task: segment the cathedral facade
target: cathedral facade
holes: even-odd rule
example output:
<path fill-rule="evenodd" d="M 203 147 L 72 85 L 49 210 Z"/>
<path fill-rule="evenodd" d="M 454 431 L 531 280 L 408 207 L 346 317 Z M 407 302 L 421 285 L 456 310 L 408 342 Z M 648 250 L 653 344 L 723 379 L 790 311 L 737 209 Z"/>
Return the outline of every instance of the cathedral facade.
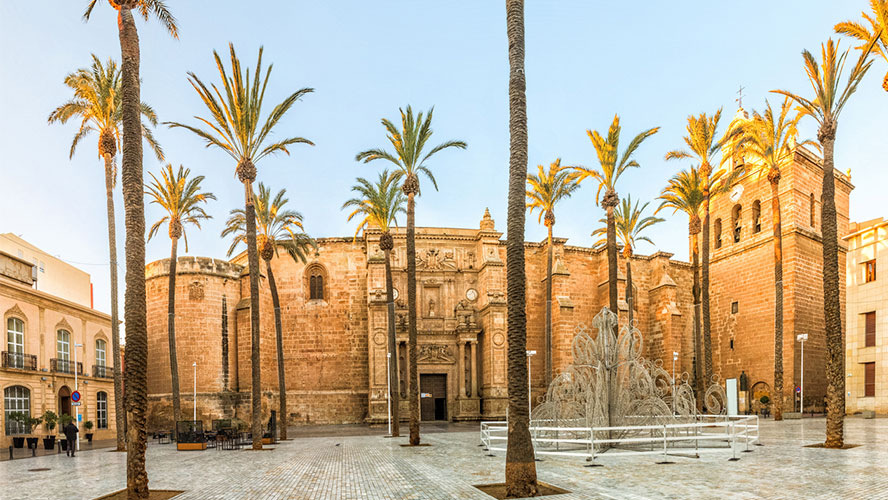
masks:
<path fill-rule="evenodd" d="M 396 298 L 396 352 L 387 356 L 384 256 L 378 247 L 380 232 L 371 228 L 360 238 L 321 238 L 308 263 L 296 262 L 283 254 L 271 263 L 280 295 L 289 420 L 292 424 L 380 422 L 387 420 L 387 362 L 397 363 L 403 419 L 407 413 L 406 243 L 404 229 L 395 229 L 392 269 Z M 486 210 L 478 228 L 416 228 L 418 356 L 422 420 L 457 420 L 504 419 L 507 405 L 507 358 L 505 244 Z M 742 180 L 743 194 L 712 204 L 712 336 L 714 371 L 723 378 L 746 376 L 748 383 L 740 407 L 771 390 L 774 371 L 773 299 L 774 281 L 769 185 L 751 174 Z M 251 355 L 249 281 L 245 253 L 230 261 L 200 257 L 179 257 L 176 297 L 176 332 L 183 414 L 191 409 L 192 365 L 196 363 L 197 409 L 202 418 L 250 418 Z M 795 334 L 803 331 L 811 336 L 805 352 L 806 400 L 822 399 L 826 382 L 815 382 L 825 369 L 825 352 L 819 267 L 819 223 L 808 225 L 812 198 L 818 205 L 821 170 L 818 159 L 801 149 L 790 172 L 784 174 L 780 194 L 783 205 L 785 325 L 785 399 L 788 406 L 800 375 Z M 644 355 L 671 368 L 673 352 L 679 353 L 675 373 L 694 373 L 692 265 L 672 258 L 672 254 L 632 255 L 633 298 L 631 306 L 644 339 Z M 606 251 L 567 245 L 566 239 L 554 238 L 552 368 L 555 376 L 571 362 L 571 343 L 578 325 L 587 324 L 609 301 Z M 169 261 L 165 259 L 147 265 L 149 360 L 148 384 L 151 403 L 151 426 L 168 424 L 170 383 L 166 312 Z M 527 349 L 538 353 L 529 358 L 533 402 L 545 395 L 546 241 L 526 244 L 527 310 Z M 263 265 L 260 287 L 260 350 L 264 417 L 278 406 L 278 383 L 273 306 Z M 846 177 L 836 172 L 840 235 L 847 226 L 848 198 L 852 186 Z M 624 257 L 619 257 L 618 283 L 621 323 L 628 311 Z"/>

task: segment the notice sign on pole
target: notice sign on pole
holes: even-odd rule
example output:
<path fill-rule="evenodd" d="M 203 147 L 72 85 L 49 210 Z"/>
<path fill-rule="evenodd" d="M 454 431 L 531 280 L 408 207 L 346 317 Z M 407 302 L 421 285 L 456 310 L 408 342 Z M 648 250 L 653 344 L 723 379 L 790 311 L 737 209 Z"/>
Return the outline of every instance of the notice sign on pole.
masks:
<path fill-rule="evenodd" d="M 73 402 L 72 401 L 71 406 L 81 406 L 81 402 L 77 401 L 79 402 Z"/>

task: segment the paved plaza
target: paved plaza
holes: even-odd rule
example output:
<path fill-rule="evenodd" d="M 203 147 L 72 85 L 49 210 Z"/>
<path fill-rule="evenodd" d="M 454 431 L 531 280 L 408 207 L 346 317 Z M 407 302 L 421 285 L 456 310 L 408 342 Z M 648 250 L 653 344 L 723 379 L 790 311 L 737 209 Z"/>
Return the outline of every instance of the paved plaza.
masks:
<path fill-rule="evenodd" d="M 174 445 L 149 444 L 147 453 L 151 488 L 186 490 L 178 499 L 491 499 L 471 485 L 503 481 L 504 454 L 489 458 L 479 445 L 479 435 L 476 426 L 459 426 L 457 432 L 428 432 L 423 439 L 430 447 L 408 448 L 400 446 L 407 438 L 388 439 L 376 434 L 332 437 L 301 437 L 274 446 L 274 451 L 232 451 L 176 452 Z M 730 462 L 730 451 L 722 455 L 704 455 L 701 459 L 674 458 L 675 464 L 655 464 L 659 457 L 602 457 L 603 467 L 585 468 L 582 460 L 551 458 L 538 462 L 539 479 L 573 492 L 548 499 L 705 499 L 888 498 L 888 419 L 846 419 L 846 442 L 863 445 L 846 451 L 803 447 L 824 440 L 825 419 L 762 421 L 761 429 L 763 446 L 750 453 L 737 454 L 742 460 Z M 11 499 L 93 498 L 125 487 L 125 454 L 102 450 L 83 451 L 75 460 L 59 455 L 0 462 L 0 498 Z M 43 467 L 50 470 L 30 472 Z"/>

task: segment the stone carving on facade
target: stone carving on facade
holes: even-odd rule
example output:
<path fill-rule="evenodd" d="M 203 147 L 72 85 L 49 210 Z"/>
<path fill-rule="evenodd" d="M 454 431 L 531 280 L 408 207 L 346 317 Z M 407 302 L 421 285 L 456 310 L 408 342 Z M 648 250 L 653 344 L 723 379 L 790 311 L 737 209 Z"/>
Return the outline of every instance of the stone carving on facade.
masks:
<path fill-rule="evenodd" d="M 376 302 L 384 302 L 386 299 L 386 291 L 383 289 L 375 289 L 370 292 L 371 297 L 371 301 Z"/>
<path fill-rule="evenodd" d="M 475 261 L 475 256 L 474 251 L 470 251 L 472 250 L 466 252 L 466 264 L 467 262 L 468 269 L 474 269 Z"/>
<path fill-rule="evenodd" d="M 487 296 L 488 294 L 488 302 L 491 304 L 498 304 L 506 302 L 505 295 L 502 291 L 488 291 Z"/>
<path fill-rule="evenodd" d="M 197 281 L 193 281 L 189 286 L 189 299 L 194 301 L 198 301 L 203 300 L 205 294 L 204 289 L 204 285 Z"/>
<path fill-rule="evenodd" d="M 455 270 L 457 267 L 453 251 L 443 251 L 436 249 L 421 250 L 416 252 L 416 263 L 417 269 L 428 270 Z"/>
<path fill-rule="evenodd" d="M 474 314 L 474 310 L 469 302 L 465 299 L 461 299 L 457 304 L 454 310 L 454 313 L 458 323 L 458 328 L 474 328 L 476 325 Z"/>
<path fill-rule="evenodd" d="M 454 358 L 450 345 L 432 344 L 428 344 L 424 345 L 421 345 L 418 355 L 418 361 L 431 363 L 436 362 L 445 362 L 450 363 L 454 362 Z"/>

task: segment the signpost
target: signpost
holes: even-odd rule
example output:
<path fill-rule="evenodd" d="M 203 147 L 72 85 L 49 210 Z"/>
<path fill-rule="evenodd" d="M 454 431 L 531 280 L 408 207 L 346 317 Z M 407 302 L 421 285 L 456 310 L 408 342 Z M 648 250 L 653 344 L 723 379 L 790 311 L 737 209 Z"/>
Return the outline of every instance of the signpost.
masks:
<path fill-rule="evenodd" d="M 83 421 L 79 411 L 79 407 L 81 403 L 81 395 L 78 390 L 78 379 L 77 348 L 84 345 L 76 342 L 74 345 L 74 365 L 75 389 L 71 395 L 72 405 L 75 406 L 75 417 L 78 422 Z M 79 432 L 75 440 L 75 450 L 80 452 L 80 447 Z"/>
<path fill-rule="evenodd" d="M 801 415 L 804 413 L 804 404 L 803 393 L 804 383 L 804 344 L 808 339 L 808 334 L 797 334 L 797 339 L 801 344 L 801 378 L 800 385 L 798 389 L 800 394 L 800 403 L 799 405 Z"/>

